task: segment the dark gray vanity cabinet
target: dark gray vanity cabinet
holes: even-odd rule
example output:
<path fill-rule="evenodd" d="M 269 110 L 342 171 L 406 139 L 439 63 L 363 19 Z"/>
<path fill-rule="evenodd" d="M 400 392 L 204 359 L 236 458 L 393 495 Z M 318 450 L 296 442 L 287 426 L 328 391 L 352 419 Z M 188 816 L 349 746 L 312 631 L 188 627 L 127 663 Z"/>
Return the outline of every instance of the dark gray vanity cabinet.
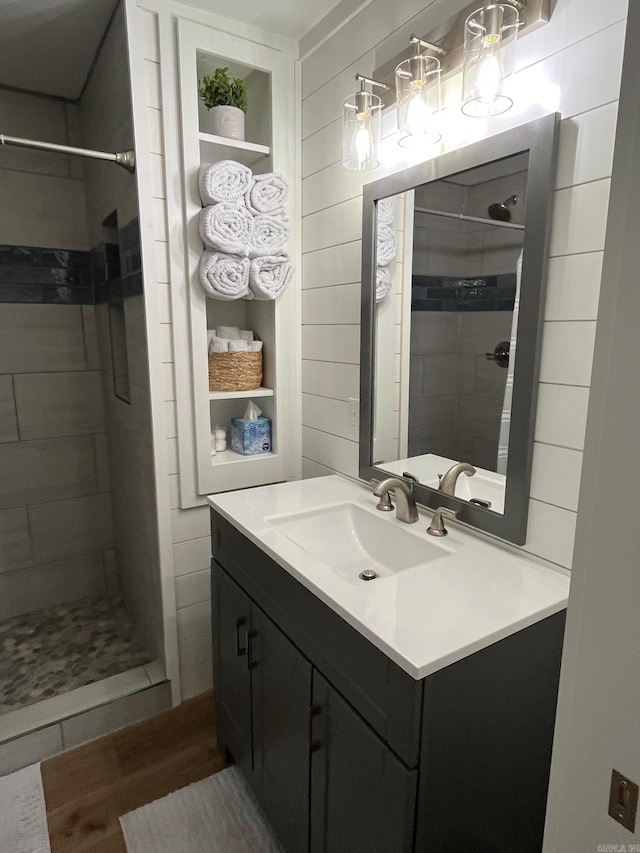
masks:
<path fill-rule="evenodd" d="M 313 719 L 313 730 L 310 798 L 311 804 L 310 853 L 343 853 L 349 851 L 368 853 L 410 852 L 413 848 L 412 842 L 417 784 L 417 770 L 405 768 L 402 763 L 318 671 L 313 670 L 313 707 L 318 713 Z"/>
<path fill-rule="evenodd" d="M 213 511 L 212 605 L 215 691 L 219 745 L 238 763 L 287 853 L 533 853 L 541 852 L 565 615 L 562 611 L 491 645 L 417 682 L 229 523 Z"/>
<path fill-rule="evenodd" d="M 279 838 L 288 851 L 307 850 L 309 827 L 309 712 L 311 700 L 311 665 L 284 635 L 248 597 L 224 570 L 214 564 L 212 616 L 216 640 L 215 663 L 217 717 L 219 745 L 228 751 L 249 782 Z"/>

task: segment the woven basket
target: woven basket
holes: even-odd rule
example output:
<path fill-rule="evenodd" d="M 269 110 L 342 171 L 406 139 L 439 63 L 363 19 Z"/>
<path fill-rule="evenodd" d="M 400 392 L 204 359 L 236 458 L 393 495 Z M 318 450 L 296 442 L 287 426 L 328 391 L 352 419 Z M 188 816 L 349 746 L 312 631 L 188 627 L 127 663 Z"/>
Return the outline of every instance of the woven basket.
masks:
<path fill-rule="evenodd" d="M 213 392 L 222 391 L 226 392 L 255 390 L 261 386 L 262 378 L 262 352 L 239 352 L 235 353 L 208 353 L 209 390 Z"/>

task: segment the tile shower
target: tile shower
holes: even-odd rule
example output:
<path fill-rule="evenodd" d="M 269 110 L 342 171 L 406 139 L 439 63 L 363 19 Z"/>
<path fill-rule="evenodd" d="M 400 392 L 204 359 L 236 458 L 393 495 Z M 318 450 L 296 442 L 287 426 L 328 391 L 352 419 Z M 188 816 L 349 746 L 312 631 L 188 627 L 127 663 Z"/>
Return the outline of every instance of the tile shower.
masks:
<path fill-rule="evenodd" d="M 67 717 L 75 706 L 69 692 L 158 661 L 162 670 L 162 621 L 145 309 L 141 270 L 136 177 L 110 163 L 30 150 L 8 149 L 0 157 L 0 361 L 0 731 L 21 731 L 20 710 L 30 720 L 54 714 L 55 701 L 63 694 Z M 113 15 L 79 98 L 71 100 L 0 88 L 0 109 L 7 134 L 100 150 L 124 150 L 134 147 L 124 13 L 121 5 Z M 111 700 L 109 685 L 95 692 L 97 703 Z M 143 684 L 157 683 L 145 675 Z"/>
<path fill-rule="evenodd" d="M 20 246 L 0 246 L 0 469 L 5 473 L 0 483 L 0 714 L 150 662 L 152 657 L 132 625 L 122 600 L 114 529 L 103 384 L 111 366 L 102 362 L 96 320 L 97 302 L 104 306 L 141 293 L 137 220 L 132 220 L 115 245 L 100 245 L 91 252 Z M 120 252 L 128 275 L 120 277 Z"/>

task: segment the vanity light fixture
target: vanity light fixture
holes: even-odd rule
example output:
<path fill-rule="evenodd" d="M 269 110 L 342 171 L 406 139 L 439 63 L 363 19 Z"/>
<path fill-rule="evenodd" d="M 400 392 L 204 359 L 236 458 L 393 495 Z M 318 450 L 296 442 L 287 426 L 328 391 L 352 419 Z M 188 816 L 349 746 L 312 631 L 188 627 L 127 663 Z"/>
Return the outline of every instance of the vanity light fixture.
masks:
<path fill-rule="evenodd" d="M 343 115 L 343 165 L 348 169 L 355 171 L 366 171 L 379 167 L 378 152 L 381 124 L 382 98 L 366 89 L 367 84 L 388 90 L 388 85 L 356 73 L 356 80 L 360 82 L 360 90 L 345 99 Z"/>
<path fill-rule="evenodd" d="M 518 12 L 523 8 L 523 4 L 515 2 L 491 3 L 476 10 L 466 18 L 464 30 L 463 80 L 463 96 L 462 113 L 472 117 L 490 117 L 507 111 L 514 104 L 507 92 L 508 81 L 515 70 L 515 55 L 518 30 L 523 23 Z"/>
<path fill-rule="evenodd" d="M 434 144 L 442 138 L 434 122 L 434 118 L 441 109 L 441 64 L 437 57 L 423 54 L 422 49 L 428 49 L 440 55 L 446 54 L 445 50 L 437 45 L 419 38 L 412 34 L 409 41 L 417 46 L 415 55 L 398 64 L 395 72 L 399 135 L 398 144 L 403 147 L 412 147 L 419 144 Z"/>

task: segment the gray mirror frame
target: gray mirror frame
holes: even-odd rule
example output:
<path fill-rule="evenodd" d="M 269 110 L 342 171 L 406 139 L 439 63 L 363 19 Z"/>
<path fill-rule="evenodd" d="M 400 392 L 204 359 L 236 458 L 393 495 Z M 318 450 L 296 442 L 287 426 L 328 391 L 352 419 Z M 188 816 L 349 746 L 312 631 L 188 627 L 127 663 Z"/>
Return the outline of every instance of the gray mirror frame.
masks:
<path fill-rule="evenodd" d="M 504 514 L 498 514 L 420 484 L 414 486 L 415 499 L 420 504 L 434 509 L 442 505 L 454 510 L 461 522 L 518 545 L 525 545 L 527 527 L 544 305 L 561 114 L 554 113 L 367 184 L 363 188 L 363 225 L 362 256 L 360 395 L 359 475 L 364 480 L 380 479 L 390 474 L 372 464 L 371 455 L 373 433 L 375 301 L 376 201 L 405 192 L 427 183 L 523 152 L 529 151 L 529 167 L 519 313 L 517 357 L 514 368 L 514 384 Z"/>

